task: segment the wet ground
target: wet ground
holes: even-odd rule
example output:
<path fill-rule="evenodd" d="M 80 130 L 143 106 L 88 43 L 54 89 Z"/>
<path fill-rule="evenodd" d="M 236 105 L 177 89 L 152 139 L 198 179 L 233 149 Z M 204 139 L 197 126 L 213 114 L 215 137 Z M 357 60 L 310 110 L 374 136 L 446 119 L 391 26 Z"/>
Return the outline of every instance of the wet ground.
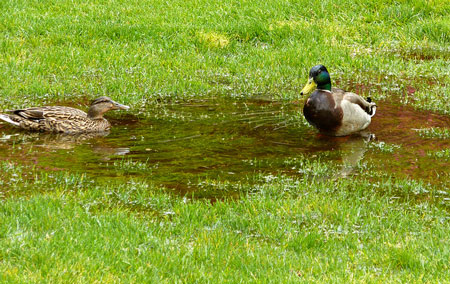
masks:
<path fill-rule="evenodd" d="M 344 178 L 358 174 L 360 164 L 368 164 L 368 170 L 399 178 L 410 178 L 434 185 L 445 191 L 449 190 L 449 159 L 432 157 L 431 152 L 450 148 L 450 139 L 421 138 L 417 129 L 433 127 L 450 128 L 450 117 L 419 111 L 403 106 L 380 102 L 369 131 L 376 135 L 376 139 L 369 142 L 358 136 L 336 138 L 320 135 L 306 123 L 300 113 L 301 105 L 263 101 L 216 101 L 209 100 L 151 106 L 115 119 L 110 119 L 113 125 L 111 132 L 103 135 L 62 135 L 24 132 L 0 123 L 0 160 L 7 160 L 20 164 L 27 164 L 51 171 L 67 171 L 84 173 L 100 182 L 127 181 L 132 177 L 143 178 L 182 194 L 191 193 L 202 196 L 219 196 L 225 192 L 214 187 L 218 182 L 231 184 L 252 183 L 264 176 L 280 174 L 301 175 L 295 165 L 297 161 L 319 159 L 323 162 L 332 162 L 342 169 L 337 173 Z M 229 195 L 235 192 L 231 187 L 225 194 Z"/>

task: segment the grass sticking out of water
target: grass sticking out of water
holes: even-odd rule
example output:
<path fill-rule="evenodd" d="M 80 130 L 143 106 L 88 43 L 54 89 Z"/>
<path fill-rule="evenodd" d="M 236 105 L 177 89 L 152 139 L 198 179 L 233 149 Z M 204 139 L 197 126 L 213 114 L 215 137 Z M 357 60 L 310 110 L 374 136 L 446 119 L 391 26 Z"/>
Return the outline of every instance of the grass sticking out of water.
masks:
<path fill-rule="evenodd" d="M 421 90 L 414 94 L 415 99 L 412 103 L 415 107 L 431 110 L 442 113 L 446 114 L 450 114 L 450 105 L 448 102 L 448 95 L 450 92 L 450 88 L 447 82 L 447 84 L 443 86 L 441 85 L 434 86 L 426 89 Z"/>
<path fill-rule="evenodd" d="M 450 149 L 444 149 L 442 150 L 431 152 L 432 151 L 428 152 L 429 157 L 430 156 L 433 156 L 437 158 L 450 160 Z"/>
<path fill-rule="evenodd" d="M 444 128 L 433 127 L 429 128 L 417 129 L 418 132 L 421 137 L 430 138 L 449 139 L 450 139 L 450 129 L 448 128 Z"/>
<path fill-rule="evenodd" d="M 369 144 L 369 148 L 374 149 L 380 150 L 382 152 L 388 153 L 392 153 L 397 149 L 401 147 L 401 146 L 393 144 L 386 143 L 382 141 L 380 142 L 373 142 Z"/>
<path fill-rule="evenodd" d="M 124 173 L 139 172 L 145 171 L 146 172 L 151 171 L 152 168 L 157 168 L 158 165 L 149 165 L 149 164 L 148 160 L 144 162 L 138 161 L 133 161 L 132 159 L 128 158 L 121 158 L 123 159 L 119 160 L 113 162 L 113 166 L 117 169 L 123 171 Z"/>

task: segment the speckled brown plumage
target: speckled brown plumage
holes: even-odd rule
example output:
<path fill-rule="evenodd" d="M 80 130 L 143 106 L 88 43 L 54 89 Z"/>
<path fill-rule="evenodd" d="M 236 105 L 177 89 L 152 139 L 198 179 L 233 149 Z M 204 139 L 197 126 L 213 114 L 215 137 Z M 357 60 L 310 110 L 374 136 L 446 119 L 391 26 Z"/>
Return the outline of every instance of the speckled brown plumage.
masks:
<path fill-rule="evenodd" d="M 88 113 L 81 110 L 69 107 L 59 106 L 53 106 L 35 107 L 23 109 L 8 111 L 9 114 L 4 114 L 0 115 L 0 119 L 8 122 L 23 129 L 37 131 L 49 132 L 66 133 L 93 132 L 98 132 L 110 130 L 110 123 L 102 115 L 109 110 L 122 109 L 128 109 L 129 107 L 120 104 L 107 97 L 100 97 L 92 102 Z"/>

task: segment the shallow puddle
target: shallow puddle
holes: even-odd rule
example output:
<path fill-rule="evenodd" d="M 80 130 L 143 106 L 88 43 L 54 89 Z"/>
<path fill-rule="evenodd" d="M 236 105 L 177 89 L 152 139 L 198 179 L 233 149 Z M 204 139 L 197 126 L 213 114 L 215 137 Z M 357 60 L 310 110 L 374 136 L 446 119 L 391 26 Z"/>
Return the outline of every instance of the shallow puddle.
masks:
<path fill-rule="evenodd" d="M 319 159 L 323 162 L 331 161 L 341 168 L 339 175 L 345 177 L 357 174 L 357 164 L 368 163 L 371 171 L 379 171 L 395 177 L 408 177 L 432 184 L 443 190 L 449 190 L 448 173 L 450 160 L 434 158 L 428 152 L 450 148 L 450 139 L 430 139 L 421 137 L 416 129 L 432 127 L 450 127 L 450 117 L 416 111 L 410 108 L 381 102 L 369 130 L 376 135 L 376 141 L 366 142 L 362 137 L 350 137 L 334 138 L 320 135 L 306 123 L 299 113 L 300 105 L 260 101 L 201 101 L 155 106 L 145 109 L 135 117 L 128 113 L 117 119 L 111 119 L 113 128 L 111 132 L 102 136 L 82 135 L 74 136 L 24 132 L 0 123 L 0 159 L 12 161 L 19 164 L 30 164 L 46 170 L 62 170 L 85 173 L 102 183 L 112 180 L 127 182 L 132 177 L 139 177 L 183 194 L 194 192 L 197 196 L 219 196 L 236 194 L 238 190 L 214 188 L 217 182 L 232 184 L 261 182 L 261 177 L 279 174 L 302 175 L 295 168 L 295 160 L 314 160 Z"/>

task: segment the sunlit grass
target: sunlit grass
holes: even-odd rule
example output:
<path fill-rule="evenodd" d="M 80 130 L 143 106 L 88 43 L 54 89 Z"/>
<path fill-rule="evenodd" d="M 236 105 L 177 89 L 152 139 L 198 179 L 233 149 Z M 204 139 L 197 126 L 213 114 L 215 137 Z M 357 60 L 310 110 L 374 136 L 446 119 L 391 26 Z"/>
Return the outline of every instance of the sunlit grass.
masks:
<path fill-rule="evenodd" d="M 141 1 L 85 2 L 75 5 L 70 1 L 3 1 L 0 19 L 2 42 L 0 46 L 0 98 L 3 108 L 11 108 L 25 105 L 51 103 L 62 100 L 81 101 L 105 94 L 135 107 L 148 99 L 222 96 L 246 98 L 262 94 L 278 99 L 296 99 L 311 66 L 321 62 L 331 70 L 333 82 L 342 82 L 339 86 L 354 91 L 360 85 L 369 86 L 362 91 L 376 99 L 393 96 L 401 98 L 404 103 L 427 109 L 448 113 L 449 51 L 445 48 L 449 41 L 449 4 L 445 1 L 420 1 L 393 5 L 388 1 L 384 3 L 358 2 L 344 0 L 313 5 L 306 1 L 289 2 L 274 0 L 245 2 L 176 1 L 169 5 L 163 1 Z M 415 91 L 414 98 L 405 99 L 412 87 Z"/>

